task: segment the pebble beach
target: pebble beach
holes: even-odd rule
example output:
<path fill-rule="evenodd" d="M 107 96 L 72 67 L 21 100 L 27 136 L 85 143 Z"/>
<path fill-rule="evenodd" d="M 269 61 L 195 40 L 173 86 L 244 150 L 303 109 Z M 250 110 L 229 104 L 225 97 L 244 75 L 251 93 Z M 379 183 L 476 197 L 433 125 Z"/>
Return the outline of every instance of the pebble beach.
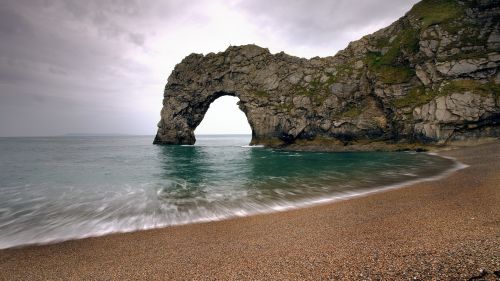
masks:
<path fill-rule="evenodd" d="M 442 151 L 438 154 L 456 159 L 469 166 L 438 180 L 417 183 L 407 187 L 323 205 L 288 211 L 205 223 L 201 223 L 76 240 L 53 244 L 0 250 L 0 280 L 498 280 L 500 265 L 500 141 L 491 143 Z"/>

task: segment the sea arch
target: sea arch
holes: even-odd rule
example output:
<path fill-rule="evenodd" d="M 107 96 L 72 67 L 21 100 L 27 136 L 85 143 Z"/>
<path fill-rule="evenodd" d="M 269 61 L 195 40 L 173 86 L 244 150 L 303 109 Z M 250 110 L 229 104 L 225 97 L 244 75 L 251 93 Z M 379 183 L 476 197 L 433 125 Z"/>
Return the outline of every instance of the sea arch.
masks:
<path fill-rule="evenodd" d="M 273 100 L 281 98 L 278 93 L 279 83 L 279 66 L 272 57 L 268 50 L 252 45 L 240 47 L 232 47 L 222 54 L 209 54 L 205 56 L 198 54 L 191 54 L 176 66 L 169 78 L 164 93 L 163 107 L 161 113 L 161 119 L 158 125 L 158 132 L 154 140 L 154 144 L 194 144 L 196 140 L 193 132 L 203 119 L 211 103 L 223 96 L 233 96 L 239 99 L 238 106 L 246 116 L 252 132 L 251 144 L 267 143 L 271 140 L 279 139 L 285 139 L 291 128 L 290 123 L 296 123 L 288 120 L 285 115 L 279 113 L 281 102 Z"/>
<path fill-rule="evenodd" d="M 465 30 L 481 35 L 483 44 L 475 49 L 493 51 L 498 49 L 497 26 L 489 24 L 494 20 L 493 0 L 464 5 L 458 2 L 451 6 L 458 11 L 472 9 L 478 13 L 451 13 L 445 22 L 472 23 L 458 26 L 449 34 L 436 31 L 436 25 L 427 22 L 432 15 L 421 11 L 433 11 L 447 1 L 423 1 L 391 25 L 351 43 L 333 56 L 306 59 L 288 55 L 283 52 L 272 54 L 268 50 L 254 45 L 232 46 L 222 53 L 191 54 L 175 67 L 165 88 L 162 113 L 154 143 L 162 144 L 194 144 L 193 130 L 202 118 L 207 105 L 213 97 L 222 94 L 236 95 L 241 101 L 240 108 L 245 112 L 253 132 L 252 144 L 273 145 L 293 144 L 303 147 L 309 145 L 341 150 L 413 148 L 417 145 L 442 144 L 486 137 L 498 137 L 500 109 L 497 94 L 500 62 L 493 53 L 484 58 L 485 51 L 467 55 L 467 59 L 459 59 L 463 54 L 467 39 L 460 35 Z M 446 48 L 433 48 L 429 42 L 447 41 L 451 36 L 457 39 Z"/>
<path fill-rule="evenodd" d="M 155 143 L 160 144 L 184 144 L 191 145 L 196 142 L 195 132 L 196 128 L 200 125 L 209 109 L 211 104 L 221 97 L 229 96 L 238 98 L 237 106 L 245 114 L 247 121 L 250 126 L 252 134 L 252 143 L 255 142 L 258 130 L 256 127 L 259 123 L 255 121 L 259 119 L 254 117 L 259 113 L 247 106 L 248 101 L 244 95 L 231 91 L 214 91 L 212 92 L 193 94 L 197 97 L 188 100 L 182 99 L 169 98 L 168 103 L 162 110 L 162 120 L 169 120 L 169 122 L 164 122 L 160 121 L 159 127 L 159 131 L 155 139 Z"/>

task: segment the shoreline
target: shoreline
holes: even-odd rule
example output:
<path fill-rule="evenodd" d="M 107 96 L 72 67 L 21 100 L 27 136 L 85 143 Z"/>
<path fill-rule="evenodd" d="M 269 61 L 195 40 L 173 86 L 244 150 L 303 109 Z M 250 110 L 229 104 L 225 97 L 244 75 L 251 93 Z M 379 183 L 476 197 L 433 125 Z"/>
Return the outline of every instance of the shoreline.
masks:
<path fill-rule="evenodd" d="M 437 152 L 441 156 L 452 157 L 470 166 L 434 180 L 421 180 L 408 187 L 387 189 L 351 199 L 325 203 L 304 208 L 264 214 L 126 233 L 119 233 L 52 244 L 0 250 L 0 280 L 23 279 L 35 280 L 54 279 L 142 279 L 204 279 L 323 279 L 364 279 L 368 278 L 399 279 L 430 279 L 430 277 L 467 279 L 479 274 L 479 269 L 485 269 L 490 273 L 500 269 L 500 257 L 494 253 L 500 244 L 498 236 L 500 232 L 498 200 L 500 196 L 498 175 L 500 142 Z"/>
<path fill-rule="evenodd" d="M 321 196 L 311 197 L 290 201 L 279 201 L 272 204 L 265 204 L 253 209 L 234 209 L 232 213 L 193 218 L 193 219 L 184 221 L 145 226 L 141 228 L 133 228 L 118 230 L 104 230 L 100 232 L 87 233 L 77 236 L 61 238 L 54 238 L 41 241 L 22 244 L 17 244 L 5 247 L 0 246 L 0 250 L 13 249 L 21 249 L 26 247 L 50 245 L 61 243 L 68 241 L 102 237 L 108 235 L 130 233 L 158 229 L 195 224 L 215 222 L 259 215 L 273 214 L 275 213 L 314 207 L 357 198 L 407 187 L 420 183 L 438 180 L 444 178 L 461 169 L 468 167 L 468 165 L 461 163 L 457 159 L 440 155 L 434 152 L 417 152 L 452 160 L 454 164 L 449 168 L 440 172 L 436 175 L 424 176 L 414 179 L 410 179 L 395 183 L 377 185 L 373 187 L 366 187 L 343 192 L 339 192 Z M 399 151 L 399 153 L 412 153 L 412 151 Z"/>

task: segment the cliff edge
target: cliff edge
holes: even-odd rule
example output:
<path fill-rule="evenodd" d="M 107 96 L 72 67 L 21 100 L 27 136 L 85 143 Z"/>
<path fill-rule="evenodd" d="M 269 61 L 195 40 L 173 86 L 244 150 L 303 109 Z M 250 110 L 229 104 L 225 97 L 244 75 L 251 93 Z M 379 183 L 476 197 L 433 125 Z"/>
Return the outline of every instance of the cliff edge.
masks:
<path fill-rule="evenodd" d="M 253 45 L 230 47 L 224 52 L 203 55 L 191 54 L 175 67 L 165 87 L 163 105 L 154 144 L 195 144 L 194 130 L 201 122 L 210 104 L 220 96 L 228 95 L 240 98 L 239 107 L 246 115 L 252 130 L 252 144 L 299 147 L 304 146 L 328 147 L 334 149 L 385 149 L 411 147 L 422 145 L 443 145 L 458 141 L 500 136 L 500 71 L 500 6 L 497 0 L 456 1 L 452 0 L 423 0 L 415 5 L 408 13 L 388 27 L 350 43 L 347 48 L 330 57 L 306 59 L 290 56 L 284 53 L 272 54 L 266 49 Z"/>

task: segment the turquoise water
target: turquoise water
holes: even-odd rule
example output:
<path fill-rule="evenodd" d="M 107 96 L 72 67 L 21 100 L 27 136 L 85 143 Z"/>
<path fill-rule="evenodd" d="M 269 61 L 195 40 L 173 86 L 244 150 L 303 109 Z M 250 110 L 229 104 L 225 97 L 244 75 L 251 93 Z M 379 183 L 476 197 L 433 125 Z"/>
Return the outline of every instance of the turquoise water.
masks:
<path fill-rule="evenodd" d="M 0 138 L 0 248 L 102 235 L 107 233 L 122 232 L 262 213 L 310 205 L 314 203 L 340 199 L 394 185 L 438 175 L 457 165 L 452 160 L 421 153 L 394 152 L 350 153 L 289 152 L 249 146 L 250 136 L 199 136 L 196 146 L 154 146 L 150 135 L 127 137 L 58 137 L 36 138 Z"/>

